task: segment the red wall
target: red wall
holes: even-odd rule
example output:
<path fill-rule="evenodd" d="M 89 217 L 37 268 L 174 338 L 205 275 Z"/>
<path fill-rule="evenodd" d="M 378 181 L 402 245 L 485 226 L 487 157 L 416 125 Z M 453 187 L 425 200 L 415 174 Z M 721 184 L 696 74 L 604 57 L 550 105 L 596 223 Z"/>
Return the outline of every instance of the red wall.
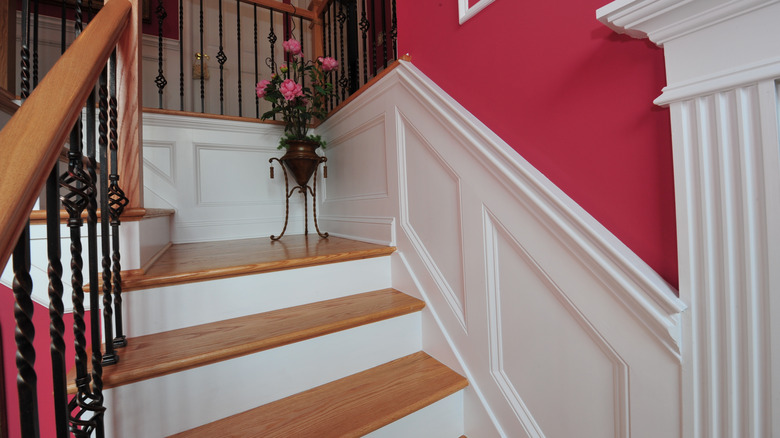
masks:
<path fill-rule="evenodd" d="M 53 389 L 50 351 L 49 320 L 47 307 L 35 304 L 33 319 L 35 330 L 34 344 L 36 352 L 36 359 L 35 368 L 38 380 L 37 387 L 41 437 L 56 437 L 52 390 Z M 16 346 L 14 338 L 15 322 L 13 313 L 14 303 L 13 292 L 5 286 L 0 284 L 0 325 L 2 329 L 2 342 L 3 348 L 2 355 L 5 377 L 6 402 L 9 431 L 9 438 L 20 437 L 18 397 L 16 383 L 16 366 L 15 362 Z M 66 330 L 66 364 L 75 364 L 74 354 L 73 319 L 72 314 L 66 314 L 64 319 Z M 90 325 L 89 321 L 90 313 L 86 312 L 85 317 L 88 334 Z M 65 279 L 70 277 L 66 272 Z"/>
<path fill-rule="evenodd" d="M 510 145 L 627 245 L 675 288 L 678 282 L 671 139 L 668 110 L 656 107 L 652 102 L 665 84 L 663 51 L 645 40 L 637 40 L 616 34 L 596 20 L 595 11 L 610 0 L 571 0 L 520 2 L 513 0 L 497 0 L 463 25 L 458 25 L 457 0 L 398 1 L 399 54 L 410 53 L 414 64 Z"/>

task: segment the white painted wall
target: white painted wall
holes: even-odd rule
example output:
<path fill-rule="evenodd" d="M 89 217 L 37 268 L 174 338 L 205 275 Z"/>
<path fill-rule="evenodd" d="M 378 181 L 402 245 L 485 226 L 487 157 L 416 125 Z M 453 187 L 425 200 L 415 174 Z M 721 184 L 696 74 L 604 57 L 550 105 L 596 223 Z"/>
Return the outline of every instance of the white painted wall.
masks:
<path fill-rule="evenodd" d="M 780 272 L 776 268 L 780 263 L 780 174 L 778 83 L 780 76 L 780 2 L 773 0 L 710 1 L 623 0 L 611 3 L 597 12 L 600 19 L 614 29 L 664 45 L 668 85 L 655 103 L 671 107 L 680 272 L 680 296 L 691 309 L 684 315 L 683 360 L 683 403 L 684 433 L 686 437 L 760 438 L 780 435 L 780 327 L 773 315 L 780 313 Z"/>
<path fill-rule="evenodd" d="M 329 179 L 325 181 L 322 224 L 332 234 L 396 244 L 400 250 L 393 263 L 393 287 L 425 298 L 430 313 L 424 314 L 424 349 L 467 376 L 472 387 L 465 394 L 467 436 L 552 437 L 681 437 L 680 313 L 685 307 L 660 277 L 516 153 L 409 63 L 402 64 L 320 127 L 317 132 L 328 139 Z"/>

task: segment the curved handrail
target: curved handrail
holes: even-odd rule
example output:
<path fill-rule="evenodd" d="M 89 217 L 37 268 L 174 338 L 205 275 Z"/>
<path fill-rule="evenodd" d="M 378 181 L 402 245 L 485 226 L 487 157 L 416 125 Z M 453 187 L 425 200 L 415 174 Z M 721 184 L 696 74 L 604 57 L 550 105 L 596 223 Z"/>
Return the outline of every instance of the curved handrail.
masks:
<path fill-rule="evenodd" d="M 112 0 L 106 4 L 44 78 L 0 133 L 0 202 L 0 267 L 5 266 L 20 234 L 29 217 L 30 212 L 72 128 L 110 55 L 113 51 L 130 19 L 131 5 L 128 0 Z"/>

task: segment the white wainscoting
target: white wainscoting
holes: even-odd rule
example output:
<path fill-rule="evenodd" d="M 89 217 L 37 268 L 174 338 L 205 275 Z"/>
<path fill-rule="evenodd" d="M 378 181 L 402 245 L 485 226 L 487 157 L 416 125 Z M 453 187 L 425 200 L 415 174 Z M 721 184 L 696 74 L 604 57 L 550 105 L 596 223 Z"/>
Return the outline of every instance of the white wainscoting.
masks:
<path fill-rule="evenodd" d="M 597 222 L 411 64 L 404 62 L 317 130 L 334 145 L 322 208 L 324 225 L 365 240 L 382 241 L 388 238 L 398 247 L 400 263 L 393 264 L 393 286 L 424 298 L 434 324 L 424 324 L 424 348 L 468 377 L 471 387 L 465 394 L 467 436 L 543 437 L 681 437 L 681 313 L 685 307 L 661 278 Z M 350 219 L 359 224 L 370 217 L 374 226 L 351 226 Z M 385 168 L 375 168 L 384 159 Z"/>
<path fill-rule="evenodd" d="M 282 126 L 251 122 L 239 122 L 146 113 L 144 117 L 144 164 L 145 208 L 175 208 L 171 240 L 176 243 L 234 239 L 268 236 L 281 233 L 285 214 L 284 173 L 275 162 L 275 178 L 271 180 L 269 158 L 282 156 L 282 152 L 277 150 L 278 140 L 282 133 Z M 303 197 L 296 194 L 291 198 L 289 234 L 303 233 Z"/>

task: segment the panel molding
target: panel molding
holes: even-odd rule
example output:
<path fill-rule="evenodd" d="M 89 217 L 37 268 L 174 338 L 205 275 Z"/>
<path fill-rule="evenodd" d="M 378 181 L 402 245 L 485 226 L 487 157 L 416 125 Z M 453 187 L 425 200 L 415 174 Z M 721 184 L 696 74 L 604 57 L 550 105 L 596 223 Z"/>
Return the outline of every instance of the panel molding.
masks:
<path fill-rule="evenodd" d="M 148 166 L 148 169 L 167 182 L 172 185 L 175 185 L 176 173 L 176 168 L 175 157 L 173 152 L 175 148 L 175 142 L 171 141 L 144 141 L 144 148 L 150 147 L 155 148 L 163 149 L 167 150 L 170 163 L 170 172 L 167 172 L 159 167 L 144 155 L 143 162 L 145 166 Z"/>
<path fill-rule="evenodd" d="M 454 289 L 441 270 L 430 252 L 417 232 L 409 217 L 409 197 L 406 136 L 408 131 L 412 132 L 439 163 L 445 171 L 453 177 L 457 186 L 458 212 L 457 216 L 459 235 L 459 246 L 458 250 L 462 275 L 466 272 L 463 260 L 463 245 L 462 206 L 460 182 L 460 178 L 441 155 L 429 144 L 425 138 L 396 107 L 395 113 L 397 134 L 399 189 L 400 206 L 399 215 L 399 222 L 402 229 L 406 232 L 429 272 L 442 292 L 453 313 L 461 325 L 464 332 L 468 333 L 463 295 L 465 291 L 459 295 Z M 465 278 L 461 278 L 461 284 L 465 285 Z"/>

